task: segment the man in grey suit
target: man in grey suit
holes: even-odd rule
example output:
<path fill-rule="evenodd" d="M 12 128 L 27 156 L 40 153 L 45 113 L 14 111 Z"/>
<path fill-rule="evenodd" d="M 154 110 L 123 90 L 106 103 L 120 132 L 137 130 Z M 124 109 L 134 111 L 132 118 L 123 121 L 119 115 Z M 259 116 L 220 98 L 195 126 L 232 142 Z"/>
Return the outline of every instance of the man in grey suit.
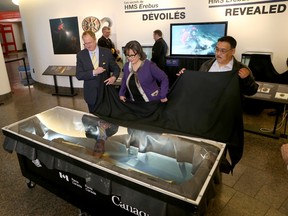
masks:
<path fill-rule="evenodd" d="M 120 72 L 120 69 L 115 60 L 110 50 L 102 47 L 97 46 L 96 37 L 93 31 L 85 31 L 82 35 L 82 41 L 83 39 L 85 49 L 81 50 L 76 56 L 77 60 L 76 67 L 76 76 L 78 80 L 84 80 L 84 98 L 88 106 L 89 112 L 94 113 L 97 107 L 97 100 L 103 92 L 105 85 L 110 85 L 114 83 L 118 77 Z"/>

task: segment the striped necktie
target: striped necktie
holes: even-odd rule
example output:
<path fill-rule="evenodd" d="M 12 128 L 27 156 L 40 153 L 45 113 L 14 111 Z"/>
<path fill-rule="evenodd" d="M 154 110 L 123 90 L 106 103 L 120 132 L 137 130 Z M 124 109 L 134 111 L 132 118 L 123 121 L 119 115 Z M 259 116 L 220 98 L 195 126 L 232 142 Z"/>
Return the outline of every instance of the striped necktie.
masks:
<path fill-rule="evenodd" d="M 95 70 L 98 66 L 98 63 L 96 55 L 96 52 L 93 52 L 92 55 L 92 63 L 94 67 Z"/>

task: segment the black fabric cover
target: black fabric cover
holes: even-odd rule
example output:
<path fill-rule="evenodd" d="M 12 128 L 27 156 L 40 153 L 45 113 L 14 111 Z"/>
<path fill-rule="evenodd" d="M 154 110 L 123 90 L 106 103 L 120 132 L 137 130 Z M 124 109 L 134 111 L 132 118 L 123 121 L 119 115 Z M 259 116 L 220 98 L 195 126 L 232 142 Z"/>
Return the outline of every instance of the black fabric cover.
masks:
<path fill-rule="evenodd" d="M 275 69 L 273 65 L 271 60 L 271 56 L 269 55 L 255 54 L 251 54 L 251 58 L 249 63 L 249 67 L 251 70 L 254 76 L 256 81 L 259 81 L 276 83 L 279 75 Z"/>
<path fill-rule="evenodd" d="M 239 84 L 239 77 L 235 71 L 215 73 L 207 73 L 203 72 L 186 70 L 184 74 L 176 80 L 169 93 L 167 103 L 153 102 L 144 102 L 140 103 L 126 102 L 120 102 L 117 90 L 111 86 L 104 86 L 95 114 L 101 118 L 115 124 L 138 129 L 163 133 L 169 133 L 199 137 L 227 143 L 227 148 L 229 152 L 232 163 L 232 169 L 238 163 L 242 156 L 243 150 L 243 125 L 241 99 Z"/>

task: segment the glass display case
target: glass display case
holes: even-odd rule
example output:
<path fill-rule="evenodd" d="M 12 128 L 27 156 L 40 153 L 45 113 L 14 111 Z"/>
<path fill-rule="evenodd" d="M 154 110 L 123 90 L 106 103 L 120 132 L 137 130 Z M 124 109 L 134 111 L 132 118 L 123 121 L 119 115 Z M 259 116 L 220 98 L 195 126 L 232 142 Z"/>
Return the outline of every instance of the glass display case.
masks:
<path fill-rule="evenodd" d="M 274 66 L 272 62 L 273 54 L 272 52 L 262 52 L 252 51 L 248 51 L 244 53 L 242 53 L 241 62 L 250 68 L 256 81 L 261 81 L 266 82 L 277 83 L 279 78 L 278 79 L 279 75 Z"/>
<path fill-rule="evenodd" d="M 11 153 L 16 151 L 23 176 L 29 179 L 28 186 L 32 188 L 35 183 L 40 185 L 78 207 L 84 211 L 94 215 L 100 212 L 108 215 L 116 212 L 121 215 L 199 215 L 204 212 L 209 199 L 214 192 L 213 187 L 214 182 L 219 176 L 219 162 L 223 154 L 225 144 L 209 140 L 191 137 L 157 133 L 130 128 L 112 124 L 90 114 L 61 107 L 56 107 L 2 128 L 2 132 L 5 136 L 4 149 Z M 103 154 L 96 154 L 99 147 L 100 142 Z"/>

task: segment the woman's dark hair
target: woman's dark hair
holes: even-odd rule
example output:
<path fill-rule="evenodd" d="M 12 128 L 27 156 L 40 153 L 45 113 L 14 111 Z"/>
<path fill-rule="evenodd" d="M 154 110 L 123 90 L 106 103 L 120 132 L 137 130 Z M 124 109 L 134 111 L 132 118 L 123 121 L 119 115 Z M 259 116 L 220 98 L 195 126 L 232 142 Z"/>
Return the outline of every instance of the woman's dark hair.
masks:
<path fill-rule="evenodd" d="M 140 59 L 141 60 L 145 60 L 147 57 L 146 53 L 143 50 L 141 45 L 138 41 L 134 40 L 129 42 L 125 45 L 124 51 L 125 55 L 129 55 L 129 50 L 132 50 L 134 53 L 139 55 Z"/>

